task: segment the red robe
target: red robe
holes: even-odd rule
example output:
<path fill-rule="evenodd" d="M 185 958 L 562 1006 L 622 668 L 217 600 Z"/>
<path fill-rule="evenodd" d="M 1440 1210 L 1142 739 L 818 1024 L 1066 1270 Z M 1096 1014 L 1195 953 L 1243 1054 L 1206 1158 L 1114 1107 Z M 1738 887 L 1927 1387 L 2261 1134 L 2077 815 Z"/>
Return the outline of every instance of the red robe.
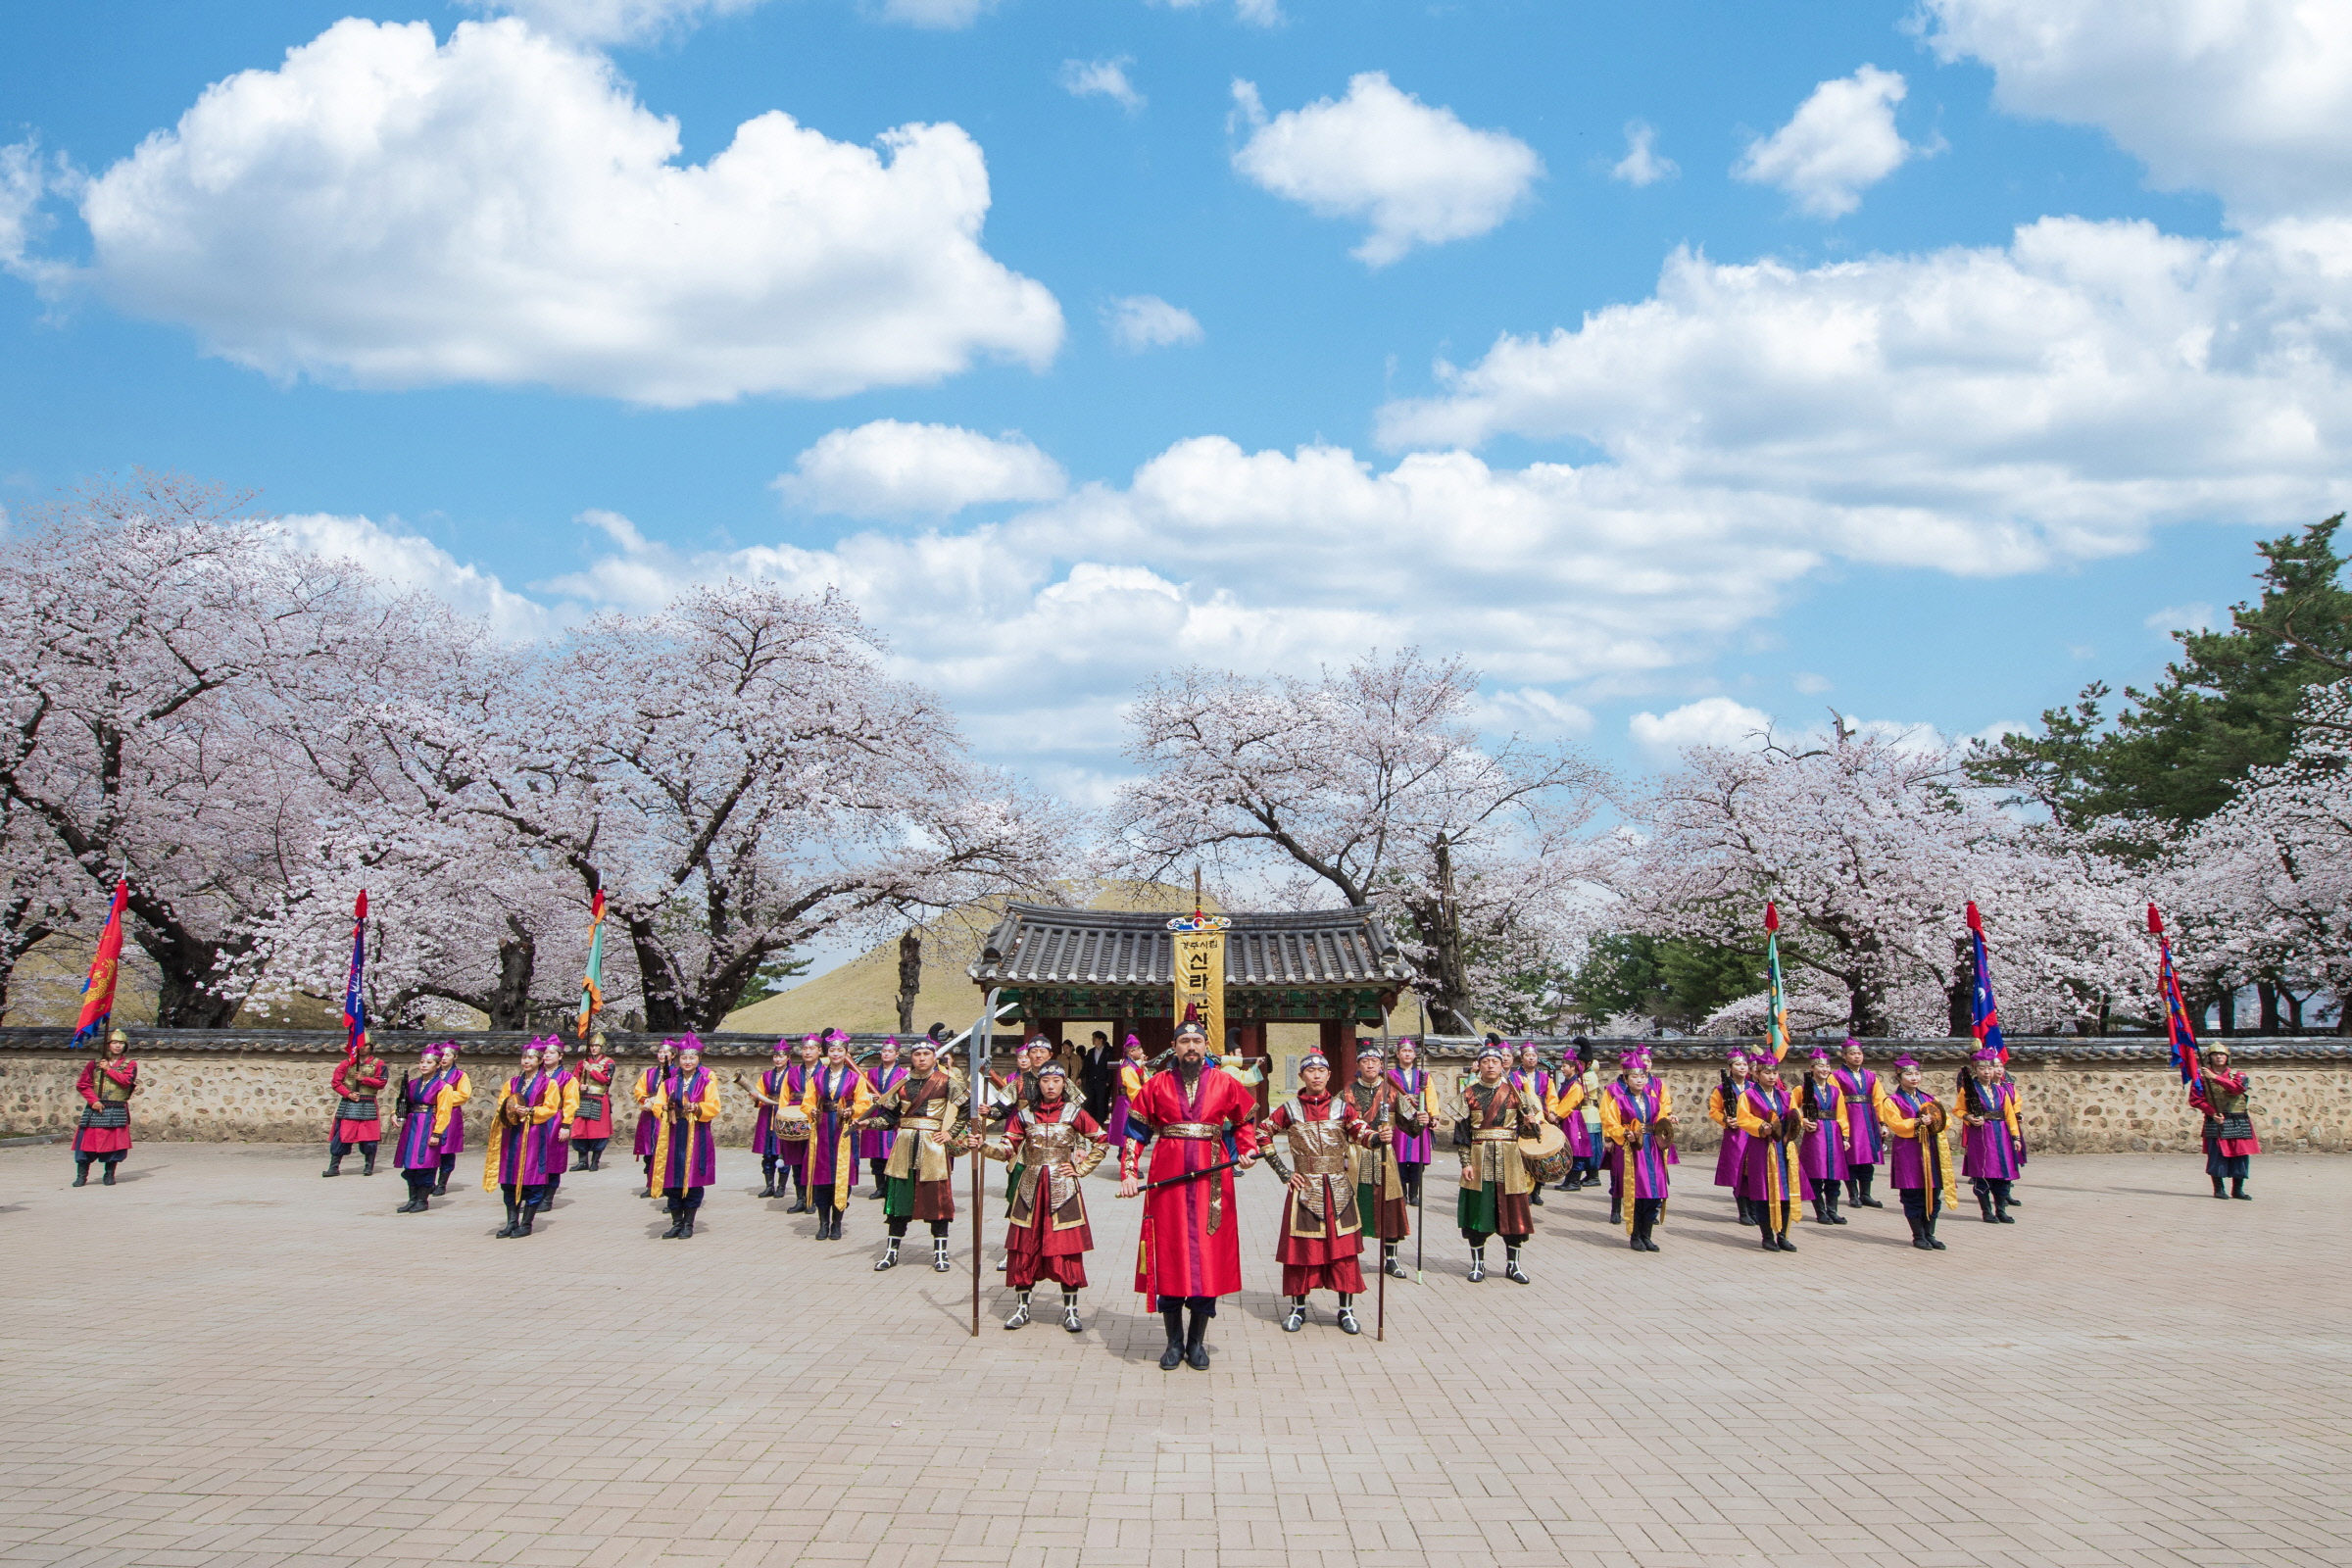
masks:
<path fill-rule="evenodd" d="M 1025 1221 L 1017 1190 L 1005 1240 L 1008 1260 L 1006 1286 L 1018 1290 L 1032 1289 L 1041 1279 L 1053 1279 L 1069 1291 L 1082 1290 L 1087 1284 L 1084 1255 L 1093 1246 L 1082 1189 L 1073 1195 L 1068 1212 L 1057 1213 L 1052 1205 L 1050 1172 L 1039 1171 Z M 1102 1143 L 1104 1131 L 1080 1104 L 1065 1101 L 1052 1108 L 1041 1103 L 1033 1112 L 1043 1121 L 1064 1116 L 1082 1137 Z M 1026 1130 L 1017 1112 L 1007 1125 L 1007 1140 L 1016 1152 L 1024 1142 Z"/>
<path fill-rule="evenodd" d="M 576 1113 L 571 1124 L 571 1135 L 574 1140 L 610 1139 L 613 1129 L 612 1090 L 617 1064 L 612 1058 L 598 1054 L 581 1058 L 581 1096 L 601 1100 L 603 1107 L 601 1116 L 593 1117 Z"/>
<path fill-rule="evenodd" d="M 388 1082 L 389 1069 L 379 1057 L 346 1057 L 332 1071 L 331 1086 L 340 1100 L 366 1101 L 375 1099 Z M 349 1144 L 374 1143 L 381 1140 L 381 1120 L 379 1116 L 362 1120 L 337 1117 L 332 1134 L 333 1141 Z"/>
<path fill-rule="evenodd" d="M 1147 1310 L 1157 1310 L 1159 1298 L 1220 1297 L 1241 1292 L 1239 1230 L 1232 1169 L 1146 1193 L 1135 1287 L 1148 1298 Z M 1163 1129 L 1180 1124 L 1214 1124 L 1231 1131 L 1238 1155 L 1253 1154 L 1258 1146 L 1255 1098 L 1235 1077 L 1217 1068 L 1204 1068 L 1188 1096 L 1179 1070 L 1171 1066 L 1152 1077 L 1130 1106 L 1130 1118 L 1140 1118 L 1153 1128 L 1147 1180 L 1155 1182 L 1216 1165 L 1229 1158 L 1224 1138 L 1166 1136 Z M 1122 1173 L 1135 1175 L 1143 1152 L 1133 1144 L 1122 1150 Z M 1217 1209 L 1217 1224 L 1211 1229 L 1211 1207 Z"/>
<path fill-rule="evenodd" d="M 1348 1228 L 1342 1228 L 1342 1208 L 1353 1211 L 1356 1188 L 1344 1170 L 1339 1176 L 1308 1179 L 1323 1184 L 1320 1218 L 1304 1204 L 1295 1187 L 1287 1197 L 1275 1256 L 1283 1266 L 1283 1295 L 1297 1298 L 1324 1288 L 1348 1296 L 1365 1292 L 1360 1266 L 1363 1239 L 1361 1217 L 1350 1213 Z M 1290 1127 L 1295 1105 L 1307 1123 L 1321 1123 L 1340 1115 L 1350 1143 L 1359 1142 L 1366 1125 L 1352 1104 L 1326 1092 L 1317 1098 L 1302 1089 L 1294 1101 L 1276 1105 L 1265 1124 L 1270 1143 Z"/>

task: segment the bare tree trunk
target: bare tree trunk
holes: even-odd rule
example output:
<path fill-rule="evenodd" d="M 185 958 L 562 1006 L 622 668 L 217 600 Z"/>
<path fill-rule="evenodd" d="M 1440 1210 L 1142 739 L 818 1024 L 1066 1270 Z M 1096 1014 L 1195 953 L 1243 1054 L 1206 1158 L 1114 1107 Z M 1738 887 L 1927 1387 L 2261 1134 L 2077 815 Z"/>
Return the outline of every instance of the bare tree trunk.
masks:
<path fill-rule="evenodd" d="M 510 935 L 498 944 L 499 979 L 488 1010 L 492 1030 L 528 1029 L 530 991 L 535 971 L 535 940 L 512 912 L 506 917 Z"/>
<path fill-rule="evenodd" d="M 2227 1038 L 2236 1033 L 2236 989 L 2233 985 L 2223 993 L 2218 1002 L 2218 1012 L 2220 1033 Z"/>
<path fill-rule="evenodd" d="M 1435 988 L 1428 1001 L 1432 1011 L 1450 1034 L 1476 1034 L 1476 1022 L 1470 1011 L 1459 917 L 1459 905 L 1454 876 L 1449 839 L 1441 833 L 1435 845 L 1439 896 L 1434 928 L 1428 933 L 1432 945 Z"/>
<path fill-rule="evenodd" d="M 1974 994 L 1973 942 L 1967 938 L 1955 938 L 1952 977 L 1946 989 L 1949 1031 L 1956 1038 L 1972 1036 L 1974 1028 Z"/>
<path fill-rule="evenodd" d="M 2278 987 L 2269 980 L 2256 981 L 2256 988 L 2259 1005 L 2259 1032 L 2265 1037 L 2278 1035 L 2280 1027 Z"/>
<path fill-rule="evenodd" d="M 899 951 L 898 1027 L 903 1036 L 911 1036 L 914 1031 L 914 1008 L 919 992 L 922 968 L 921 937 L 918 929 L 910 928 L 900 938 Z"/>

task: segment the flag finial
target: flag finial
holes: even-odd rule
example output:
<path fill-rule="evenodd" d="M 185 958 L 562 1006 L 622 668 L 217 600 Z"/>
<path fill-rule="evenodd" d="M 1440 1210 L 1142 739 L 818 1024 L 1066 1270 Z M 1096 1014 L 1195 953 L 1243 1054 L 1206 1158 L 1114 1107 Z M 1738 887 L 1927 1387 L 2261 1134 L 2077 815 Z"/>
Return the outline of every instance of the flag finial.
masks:
<path fill-rule="evenodd" d="M 2157 905 L 2152 902 L 2147 906 L 2147 922 L 2149 933 L 2161 936 L 2165 933 L 2163 923 Z"/>
<path fill-rule="evenodd" d="M 1966 924 L 1971 931 L 1982 935 L 1984 928 L 1978 907 L 1972 900 L 1966 903 Z"/>
<path fill-rule="evenodd" d="M 1767 932 L 1777 932 L 1780 927 L 1780 918 L 1775 902 L 1768 900 L 1766 907 L 1764 923 Z"/>

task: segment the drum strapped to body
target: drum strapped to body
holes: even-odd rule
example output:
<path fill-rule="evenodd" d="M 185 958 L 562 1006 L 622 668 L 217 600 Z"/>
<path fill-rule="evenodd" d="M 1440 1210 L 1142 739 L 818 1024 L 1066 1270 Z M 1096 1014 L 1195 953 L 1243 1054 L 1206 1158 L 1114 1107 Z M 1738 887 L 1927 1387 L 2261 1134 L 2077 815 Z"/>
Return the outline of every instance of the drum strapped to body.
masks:
<path fill-rule="evenodd" d="M 1562 1128 L 1549 1122 L 1543 1125 L 1536 1136 L 1517 1139 L 1518 1147 L 1530 1178 L 1538 1185 L 1557 1182 L 1567 1174 L 1572 1159 Z"/>

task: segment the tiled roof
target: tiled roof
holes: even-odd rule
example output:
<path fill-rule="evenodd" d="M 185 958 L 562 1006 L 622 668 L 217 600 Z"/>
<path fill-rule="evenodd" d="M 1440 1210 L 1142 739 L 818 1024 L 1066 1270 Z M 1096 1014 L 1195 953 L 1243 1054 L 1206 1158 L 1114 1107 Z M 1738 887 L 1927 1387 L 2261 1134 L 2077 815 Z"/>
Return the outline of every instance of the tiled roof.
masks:
<path fill-rule="evenodd" d="M 1014 903 L 984 944 L 980 961 L 969 972 L 985 986 L 1167 986 L 1173 983 L 1171 932 L 1164 912 L 1102 911 Z M 1234 914 L 1226 934 L 1225 980 L 1227 988 L 1300 989 L 1396 986 L 1410 976 L 1395 941 L 1368 908 L 1280 914 Z"/>

